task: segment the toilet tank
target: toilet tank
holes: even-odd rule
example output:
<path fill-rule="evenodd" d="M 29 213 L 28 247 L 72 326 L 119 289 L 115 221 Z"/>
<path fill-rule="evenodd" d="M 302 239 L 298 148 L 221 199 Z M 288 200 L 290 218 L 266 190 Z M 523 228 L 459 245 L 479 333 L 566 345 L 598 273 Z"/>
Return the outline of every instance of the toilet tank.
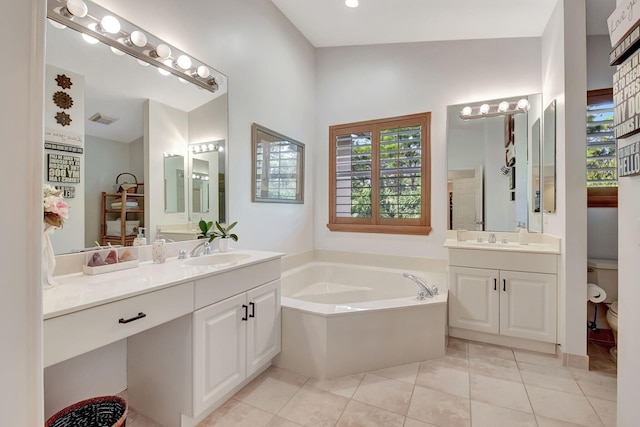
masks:
<path fill-rule="evenodd" d="M 587 279 L 588 283 L 593 283 L 603 288 L 607 295 L 605 302 L 607 303 L 611 303 L 618 300 L 618 264 L 617 260 L 597 259 L 588 259 L 587 267 Z"/>

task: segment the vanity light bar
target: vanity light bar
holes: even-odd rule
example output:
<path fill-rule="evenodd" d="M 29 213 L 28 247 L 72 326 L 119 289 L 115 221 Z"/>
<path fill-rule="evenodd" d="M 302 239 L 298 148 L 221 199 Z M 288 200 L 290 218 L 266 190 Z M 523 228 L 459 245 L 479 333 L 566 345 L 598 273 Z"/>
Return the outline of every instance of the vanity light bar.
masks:
<path fill-rule="evenodd" d="M 50 20 L 78 31 L 85 37 L 100 41 L 111 47 L 114 52 L 118 51 L 127 53 L 141 61 L 156 66 L 166 74 L 173 74 L 180 78 L 212 92 L 216 92 L 223 81 L 222 75 L 212 76 L 213 68 L 189 56 L 183 52 L 108 10 L 87 0 L 47 0 L 47 15 Z"/>
<path fill-rule="evenodd" d="M 221 151 L 221 148 L 219 144 L 207 143 L 204 143 L 200 144 L 193 144 L 189 146 L 189 150 L 193 153 L 216 152 Z"/>
<path fill-rule="evenodd" d="M 515 102 L 502 101 L 502 102 L 495 104 L 491 104 L 484 103 L 480 105 L 470 106 L 465 106 L 460 112 L 459 117 L 464 120 L 476 119 L 507 115 L 512 115 L 526 112 L 529 108 L 529 103 L 527 99 L 523 98 Z"/>

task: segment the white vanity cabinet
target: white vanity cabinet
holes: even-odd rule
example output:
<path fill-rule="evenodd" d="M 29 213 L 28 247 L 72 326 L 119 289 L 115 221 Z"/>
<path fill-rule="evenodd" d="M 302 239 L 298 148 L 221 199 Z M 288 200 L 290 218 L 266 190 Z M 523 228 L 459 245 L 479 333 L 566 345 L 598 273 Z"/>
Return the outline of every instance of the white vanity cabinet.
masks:
<path fill-rule="evenodd" d="M 271 359 L 279 353 L 281 348 L 280 291 L 280 259 L 278 258 L 195 280 L 194 285 L 193 312 L 187 315 L 130 337 L 127 342 L 127 367 L 128 399 L 130 406 L 166 427 L 194 426 L 271 364 Z"/>
<path fill-rule="evenodd" d="M 193 314 L 194 336 L 194 410 L 197 415 L 218 401 L 267 363 L 280 352 L 280 281 L 276 280 L 269 283 L 198 310 Z"/>
<path fill-rule="evenodd" d="M 552 351 L 553 347 L 536 347 L 535 342 L 555 344 L 557 340 L 557 302 L 558 296 L 557 281 L 558 259 L 556 254 L 473 250 L 449 248 L 449 335 L 464 338 L 547 351 Z"/>

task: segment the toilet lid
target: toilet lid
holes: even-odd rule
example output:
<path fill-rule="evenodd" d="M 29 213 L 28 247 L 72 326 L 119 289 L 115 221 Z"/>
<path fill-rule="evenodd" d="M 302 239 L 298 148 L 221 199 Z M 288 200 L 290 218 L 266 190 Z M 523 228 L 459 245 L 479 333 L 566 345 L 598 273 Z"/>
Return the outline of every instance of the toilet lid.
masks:
<path fill-rule="evenodd" d="M 617 315 L 618 313 L 618 301 L 614 301 L 610 306 L 609 309 L 612 313 Z"/>

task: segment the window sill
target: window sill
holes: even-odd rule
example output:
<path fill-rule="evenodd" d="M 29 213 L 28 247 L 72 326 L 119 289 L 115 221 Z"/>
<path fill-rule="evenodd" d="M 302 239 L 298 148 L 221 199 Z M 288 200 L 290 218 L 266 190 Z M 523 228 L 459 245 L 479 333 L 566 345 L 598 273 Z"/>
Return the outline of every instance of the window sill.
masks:
<path fill-rule="evenodd" d="M 417 235 L 429 235 L 432 229 L 430 226 L 412 226 L 408 225 L 404 226 L 380 225 L 360 224 L 330 224 L 326 224 L 330 231 L 341 232 L 349 232 L 372 233 L 394 234 Z"/>

